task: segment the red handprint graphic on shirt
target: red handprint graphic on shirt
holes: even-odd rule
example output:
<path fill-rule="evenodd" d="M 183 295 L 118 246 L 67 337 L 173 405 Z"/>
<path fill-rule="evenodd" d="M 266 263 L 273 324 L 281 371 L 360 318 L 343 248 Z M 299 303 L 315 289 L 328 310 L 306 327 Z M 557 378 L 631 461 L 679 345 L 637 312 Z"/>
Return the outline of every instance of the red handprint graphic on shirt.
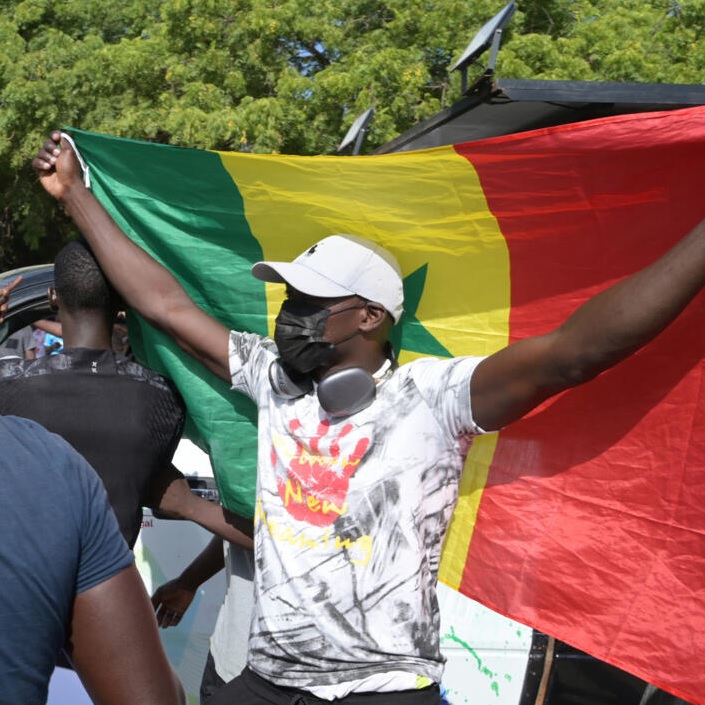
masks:
<path fill-rule="evenodd" d="M 317 435 L 310 439 L 307 448 L 300 439 L 296 437 L 296 452 L 286 468 L 286 476 L 278 477 L 277 482 L 279 494 L 287 510 L 294 518 L 316 526 L 328 526 L 346 512 L 346 499 L 349 487 L 349 482 L 370 444 L 369 437 L 359 438 L 356 443 L 350 435 L 354 428 L 352 424 L 345 424 L 336 435 L 329 438 L 330 421 L 324 420 L 318 426 Z M 294 420 L 289 425 L 293 436 L 301 427 L 300 421 Z M 277 460 L 276 448 L 272 446 L 272 462 L 276 464 Z M 347 456 L 340 446 L 350 447 L 354 446 Z"/>

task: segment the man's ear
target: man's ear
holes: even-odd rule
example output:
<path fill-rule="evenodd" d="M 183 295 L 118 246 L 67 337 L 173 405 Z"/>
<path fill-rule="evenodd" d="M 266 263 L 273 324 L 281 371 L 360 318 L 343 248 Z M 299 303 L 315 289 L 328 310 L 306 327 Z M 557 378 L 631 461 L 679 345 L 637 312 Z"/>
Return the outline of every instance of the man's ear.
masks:
<path fill-rule="evenodd" d="M 363 332 L 368 332 L 376 330 L 385 323 L 388 316 L 387 311 L 380 304 L 369 302 L 364 305 L 362 319 L 360 325 L 360 330 Z"/>
<path fill-rule="evenodd" d="M 54 286 L 50 286 L 47 291 L 47 296 L 49 303 L 50 308 L 54 311 L 58 311 L 59 306 L 58 305 L 58 301 L 56 291 Z"/>

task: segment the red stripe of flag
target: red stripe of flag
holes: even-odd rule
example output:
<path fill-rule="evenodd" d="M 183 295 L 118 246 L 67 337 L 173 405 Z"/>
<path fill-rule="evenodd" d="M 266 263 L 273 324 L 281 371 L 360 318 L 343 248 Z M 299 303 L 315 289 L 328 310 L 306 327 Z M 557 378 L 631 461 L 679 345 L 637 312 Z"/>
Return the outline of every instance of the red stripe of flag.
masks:
<path fill-rule="evenodd" d="M 496 609 L 634 673 L 693 702 L 705 703 L 705 672 L 698 666 L 705 646 L 705 408 L 702 379 L 705 353 L 705 299 L 701 295 L 669 330 L 647 348 L 589 384 L 565 394 L 500 434 L 469 551 L 461 590 Z M 457 146 L 458 152 L 470 160 L 478 172 L 491 210 L 498 220 L 510 251 L 512 298 L 510 339 L 543 333 L 560 324 L 582 301 L 624 276 L 650 263 L 705 216 L 702 172 L 705 165 L 705 110 L 700 109 L 621 117 Z"/>

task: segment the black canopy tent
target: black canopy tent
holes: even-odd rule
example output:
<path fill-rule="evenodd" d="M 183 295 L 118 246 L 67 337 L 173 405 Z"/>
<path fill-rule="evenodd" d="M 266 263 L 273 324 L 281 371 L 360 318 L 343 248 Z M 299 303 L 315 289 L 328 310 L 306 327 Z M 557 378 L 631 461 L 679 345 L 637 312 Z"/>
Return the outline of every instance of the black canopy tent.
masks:
<path fill-rule="evenodd" d="M 461 100 L 375 150 L 375 154 L 415 150 L 465 142 L 563 124 L 622 114 L 668 110 L 705 105 L 705 85 L 688 85 L 569 81 L 500 79 L 495 76 L 479 81 L 472 91 Z"/>

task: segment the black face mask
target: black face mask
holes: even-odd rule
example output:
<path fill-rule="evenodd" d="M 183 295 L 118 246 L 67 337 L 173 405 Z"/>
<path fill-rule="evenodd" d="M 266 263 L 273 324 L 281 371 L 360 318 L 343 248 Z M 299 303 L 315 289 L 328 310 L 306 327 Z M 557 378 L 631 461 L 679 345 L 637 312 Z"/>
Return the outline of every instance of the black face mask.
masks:
<path fill-rule="evenodd" d="M 328 363 L 337 344 L 348 340 L 358 334 L 357 329 L 353 334 L 334 344 L 323 339 L 326 324 L 330 315 L 361 307 L 359 304 L 331 312 L 328 308 L 309 302 L 298 300 L 285 300 L 276 319 L 274 338 L 282 362 L 294 372 L 305 375 Z"/>

